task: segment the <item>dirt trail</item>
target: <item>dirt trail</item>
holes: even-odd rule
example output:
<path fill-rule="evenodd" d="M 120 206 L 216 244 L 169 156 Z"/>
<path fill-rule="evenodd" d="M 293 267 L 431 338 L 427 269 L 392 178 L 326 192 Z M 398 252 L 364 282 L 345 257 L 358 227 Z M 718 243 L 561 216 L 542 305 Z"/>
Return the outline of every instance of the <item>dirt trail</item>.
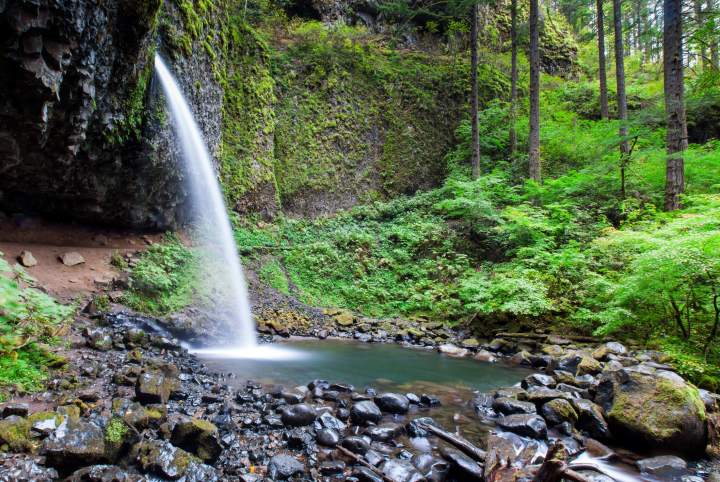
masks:
<path fill-rule="evenodd" d="M 123 255 L 145 249 L 148 245 L 161 239 L 161 234 L 144 234 L 78 225 L 53 223 L 27 218 L 0 221 L 0 250 L 9 263 L 15 262 L 22 251 L 29 250 L 37 261 L 37 266 L 25 268 L 29 275 L 36 279 L 39 285 L 49 293 L 65 301 L 78 298 L 83 298 L 107 286 L 118 273 L 117 269 L 110 264 L 112 255 L 117 252 Z M 73 266 L 65 266 L 58 258 L 63 254 L 72 251 L 79 252 L 86 262 Z"/>

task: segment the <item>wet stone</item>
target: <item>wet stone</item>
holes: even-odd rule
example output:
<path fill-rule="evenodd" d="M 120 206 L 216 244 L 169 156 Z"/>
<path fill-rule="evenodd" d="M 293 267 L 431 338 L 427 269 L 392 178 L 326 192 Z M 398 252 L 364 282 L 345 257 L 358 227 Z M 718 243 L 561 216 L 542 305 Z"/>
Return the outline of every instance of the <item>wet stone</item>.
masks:
<path fill-rule="evenodd" d="M 353 471 L 352 475 L 357 478 L 358 481 L 363 482 L 384 482 L 383 478 L 368 468 L 363 466 L 356 466 Z"/>
<path fill-rule="evenodd" d="M 297 474 L 302 474 L 305 470 L 305 466 L 299 461 L 290 455 L 280 454 L 271 458 L 268 467 L 268 476 L 273 480 L 285 480 Z"/>
<path fill-rule="evenodd" d="M 472 459 L 458 450 L 447 447 L 441 447 L 441 455 L 451 464 L 451 474 L 455 474 L 457 480 L 470 481 L 483 481 L 483 467 Z"/>
<path fill-rule="evenodd" d="M 317 416 L 315 409 L 307 404 L 299 404 L 295 405 L 291 405 L 283 408 L 281 414 L 281 421 L 287 426 L 297 427 L 310 425 L 314 422 Z"/>
<path fill-rule="evenodd" d="M 366 453 L 370 448 L 370 443 L 366 438 L 358 436 L 350 436 L 342 440 L 342 446 L 347 449 L 354 453 L 362 455 Z"/>
<path fill-rule="evenodd" d="M 105 435 L 103 430 L 96 424 L 68 417 L 44 442 L 41 453 L 46 456 L 48 465 L 65 470 L 79 468 L 77 467 L 103 462 L 105 458 Z"/>
<path fill-rule="evenodd" d="M 536 408 L 533 403 L 521 401 L 513 398 L 497 398 L 492 403 L 492 408 L 496 411 L 505 415 L 518 414 L 532 414 L 536 413 Z"/>
<path fill-rule="evenodd" d="M 405 414 L 409 409 L 409 400 L 406 396 L 395 393 L 383 393 L 375 397 L 375 402 L 379 408 L 383 411 L 395 414 Z"/>
<path fill-rule="evenodd" d="M 379 407 L 372 401 L 367 400 L 354 403 L 350 411 L 350 417 L 355 424 L 362 425 L 369 423 L 378 423 L 382 417 L 382 413 Z"/>
<path fill-rule="evenodd" d="M 337 460 L 331 461 L 326 461 L 320 464 L 319 471 L 324 475 L 338 475 L 343 473 L 346 467 L 345 461 Z"/>
<path fill-rule="evenodd" d="M 222 448 L 220 444 L 218 430 L 215 425 L 205 420 L 198 419 L 182 420 L 176 424 L 172 432 L 171 443 L 198 456 L 202 460 L 208 462 L 214 462 L 222 452 Z"/>
<path fill-rule="evenodd" d="M 640 460 L 637 462 L 637 466 L 640 471 L 645 474 L 666 478 L 678 477 L 684 475 L 687 471 L 687 463 L 680 457 L 669 455 L 664 455 Z"/>
<path fill-rule="evenodd" d="M 340 440 L 340 436 L 336 430 L 328 428 L 323 428 L 316 431 L 316 437 L 318 444 L 328 447 L 333 447 L 337 445 Z"/>
<path fill-rule="evenodd" d="M 418 482 L 425 479 L 409 461 L 391 459 L 384 462 L 380 467 L 381 472 L 391 480 L 409 482 Z"/>
<path fill-rule="evenodd" d="M 524 436 L 541 439 L 545 439 L 547 436 L 547 427 L 544 419 L 538 415 L 522 414 L 516 414 L 503 417 L 498 421 L 498 425 L 505 430 Z"/>

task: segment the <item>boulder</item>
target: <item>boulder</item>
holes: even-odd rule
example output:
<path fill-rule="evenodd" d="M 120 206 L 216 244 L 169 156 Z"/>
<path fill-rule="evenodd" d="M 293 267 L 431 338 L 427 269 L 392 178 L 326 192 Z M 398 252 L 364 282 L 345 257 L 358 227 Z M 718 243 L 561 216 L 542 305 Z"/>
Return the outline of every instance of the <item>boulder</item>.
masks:
<path fill-rule="evenodd" d="M 25 418 L 18 415 L 11 415 L 0 421 L 0 446 L 7 445 L 10 450 L 16 452 L 31 450 L 33 446 L 29 438 L 31 425 L 31 422 Z"/>
<path fill-rule="evenodd" d="M 46 457 L 47 465 L 64 470 L 73 470 L 80 467 L 100 463 L 106 461 L 106 444 L 104 430 L 94 423 L 85 421 L 72 417 L 67 417 L 61 426 L 45 439 L 41 452 Z"/>
<path fill-rule="evenodd" d="M 497 358 L 494 354 L 487 350 L 481 350 L 474 354 L 473 359 L 477 360 L 482 362 L 493 363 L 497 362 Z"/>
<path fill-rule="evenodd" d="M 341 460 L 334 460 L 330 461 L 325 461 L 320 464 L 319 470 L 322 475 L 339 475 L 343 474 L 346 467 L 346 463 Z"/>
<path fill-rule="evenodd" d="M 556 385 L 556 380 L 551 376 L 539 373 L 535 373 L 527 377 L 521 382 L 521 386 L 526 389 L 533 386 L 550 388 L 554 388 Z"/>
<path fill-rule="evenodd" d="M 599 361 L 594 358 L 590 356 L 582 356 L 581 360 L 577 366 L 576 372 L 578 376 L 589 375 L 596 375 L 602 371 L 602 365 Z"/>
<path fill-rule="evenodd" d="M 515 414 L 503 417 L 498 421 L 498 425 L 505 430 L 524 436 L 540 439 L 547 439 L 547 427 L 544 419 L 538 415 L 530 414 Z"/>
<path fill-rule="evenodd" d="M 177 375 L 177 368 L 169 364 L 157 369 L 150 369 L 142 373 L 138 376 L 135 389 L 136 391 L 136 398 L 142 403 L 146 403 L 155 404 L 159 403 L 164 404 L 170 399 L 171 395 L 180 389 L 180 384 Z"/>
<path fill-rule="evenodd" d="M 343 439 L 342 442 L 342 446 L 347 449 L 354 453 L 362 455 L 366 453 L 370 448 L 370 442 L 366 438 L 359 436 L 351 436 Z"/>
<path fill-rule="evenodd" d="M 173 430 L 170 441 L 174 445 L 194 454 L 201 459 L 206 462 L 212 463 L 216 461 L 222 451 L 217 427 L 210 422 L 200 419 L 188 419 L 177 422 Z"/>
<path fill-rule="evenodd" d="M 184 476 L 188 470 L 195 462 L 192 455 L 185 451 L 172 445 L 170 442 L 159 440 L 147 440 L 136 444 L 133 451 L 136 456 L 135 460 L 145 472 L 150 472 L 172 480 L 177 480 Z"/>
<path fill-rule="evenodd" d="M 578 419 L 578 416 L 575 410 L 569 401 L 562 399 L 553 399 L 543 405 L 541 409 L 541 415 L 545 418 L 546 422 L 552 426 L 561 424 L 567 422 L 574 426 Z"/>
<path fill-rule="evenodd" d="M 610 428 L 616 438 L 628 444 L 643 444 L 649 448 L 678 451 L 691 455 L 702 453 L 706 446 L 708 437 L 705 406 L 697 388 L 677 380 L 626 369 L 603 373 L 597 389 L 596 400 L 606 411 Z"/>
<path fill-rule="evenodd" d="M 314 408 L 306 404 L 297 404 L 284 407 L 281 413 L 281 419 L 284 424 L 288 426 L 295 427 L 306 426 L 312 424 L 318 416 Z"/>
<path fill-rule="evenodd" d="M 8 417 L 14 415 L 22 417 L 27 417 L 29 410 L 29 405 L 26 403 L 7 403 L 2 407 L 1 414 L 2 418 Z"/>
<path fill-rule="evenodd" d="M 675 480 L 683 475 L 687 474 L 687 464 L 682 458 L 671 455 L 663 455 L 637 461 L 636 464 L 641 473 L 670 480 Z"/>
<path fill-rule="evenodd" d="M 608 342 L 604 344 L 599 346 L 592 352 L 592 356 L 596 359 L 602 361 L 606 361 L 610 355 L 614 355 L 621 356 L 627 354 L 627 350 L 625 346 L 617 342 Z"/>
<path fill-rule="evenodd" d="M 410 462 L 405 460 L 399 460 L 389 459 L 380 466 L 380 470 L 389 480 L 408 482 L 417 482 L 425 480 L 424 478 Z"/>
<path fill-rule="evenodd" d="M 322 428 L 316 431 L 316 435 L 317 443 L 323 446 L 329 447 L 333 447 L 337 445 L 340 440 L 340 436 L 336 430 L 329 428 Z"/>
<path fill-rule="evenodd" d="M 395 393 L 383 393 L 377 396 L 376 396 L 374 400 L 377 405 L 382 411 L 394 414 L 404 414 L 408 412 L 409 408 L 409 399 L 403 395 Z"/>
<path fill-rule="evenodd" d="M 442 446 L 440 450 L 442 456 L 450 463 L 451 469 L 450 474 L 455 477 L 455 480 L 470 481 L 483 481 L 483 467 L 477 462 L 458 450 L 448 447 Z"/>
<path fill-rule="evenodd" d="M 85 259 L 81 254 L 77 252 L 72 251 L 70 252 L 66 252 L 59 256 L 60 261 L 66 266 L 75 266 L 79 264 L 85 263 Z"/>
<path fill-rule="evenodd" d="M 31 251 L 23 250 L 19 255 L 17 259 L 20 264 L 24 267 L 32 267 L 37 265 L 38 263 L 36 259 L 33 255 Z"/>
<path fill-rule="evenodd" d="M 367 400 L 354 403 L 350 411 L 350 417 L 353 422 L 358 425 L 364 425 L 369 422 L 374 423 L 378 423 L 382 417 L 382 413 L 379 407 L 372 401 Z"/>
<path fill-rule="evenodd" d="M 610 430 L 607 422 L 605 419 L 602 408 L 589 400 L 583 399 L 572 399 L 571 403 L 573 407 L 578 415 L 577 427 L 586 432 L 593 438 L 603 440 L 610 437 Z"/>
<path fill-rule="evenodd" d="M 449 343 L 447 344 L 442 344 L 437 347 L 438 351 L 449 356 L 456 357 L 463 357 L 468 355 L 468 350 Z"/>
<path fill-rule="evenodd" d="M 505 415 L 520 414 L 536 414 L 536 408 L 533 403 L 522 401 L 512 398 L 502 397 L 494 400 L 491 407 L 497 412 Z"/>

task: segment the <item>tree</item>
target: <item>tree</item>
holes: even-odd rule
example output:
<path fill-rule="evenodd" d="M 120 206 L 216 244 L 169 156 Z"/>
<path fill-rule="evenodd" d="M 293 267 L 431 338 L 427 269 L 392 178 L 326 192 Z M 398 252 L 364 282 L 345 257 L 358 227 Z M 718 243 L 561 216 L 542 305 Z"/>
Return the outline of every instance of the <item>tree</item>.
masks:
<path fill-rule="evenodd" d="M 629 148 L 627 140 L 627 101 L 625 89 L 624 54 L 621 4 L 621 0 L 613 0 L 614 29 L 615 43 L 616 82 L 618 118 L 621 122 L 619 132 L 621 139 L 620 147 L 622 160 L 620 165 L 624 164 Z"/>
<path fill-rule="evenodd" d="M 664 87 L 667 128 L 666 146 L 667 150 L 665 199 L 665 209 L 670 211 L 680 209 L 680 196 L 684 190 L 684 165 L 683 152 L 687 147 L 687 128 L 684 101 L 684 83 L 682 41 L 682 0 L 664 0 L 663 57 Z"/>
<path fill-rule="evenodd" d="M 471 12 L 470 19 L 471 28 L 470 37 L 471 61 L 471 112 L 472 146 L 472 174 L 473 178 L 479 177 L 480 160 L 479 141 L 478 118 L 478 5 L 474 2 L 470 8 Z"/>
<path fill-rule="evenodd" d="M 596 0 L 597 8 L 597 31 L 599 67 L 600 106 L 601 116 L 602 119 L 608 119 L 609 115 L 607 85 L 606 62 L 605 49 L 604 22 L 603 0 Z"/>
<path fill-rule="evenodd" d="M 515 126 L 517 107 L 517 82 L 518 78 L 517 61 L 517 0 L 511 0 L 511 93 L 509 141 L 511 155 L 515 154 L 517 147 L 517 136 Z"/>
<path fill-rule="evenodd" d="M 538 182 L 541 181 L 540 148 L 539 130 L 540 126 L 539 111 L 540 79 L 539 29 L 539 0 L 530 0 L 530 12 L 529 16 L 530 36 L 530 85 L 529 92 L 530 96 L 529 139 L 529 172 L 530 178 Z"/>

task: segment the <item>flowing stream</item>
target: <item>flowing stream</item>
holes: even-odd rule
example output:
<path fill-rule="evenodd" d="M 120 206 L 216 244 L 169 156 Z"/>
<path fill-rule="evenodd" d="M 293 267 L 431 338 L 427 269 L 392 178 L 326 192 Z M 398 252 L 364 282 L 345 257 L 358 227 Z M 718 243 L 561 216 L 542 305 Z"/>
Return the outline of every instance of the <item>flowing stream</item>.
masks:
<path fill-rule="evenodd" d="M 205 278 L 220 287 L 225 295 L 223 300 L 224 308 L 233 319 L 234 336 L 231 344 L 238 349 L 252 350 L 257 344 L 255 329 L 250 309 L 249 299 L 245 280 L 219 183 L 217 179 L 209 153 L 200 130 L 182 93 L 173 76 L 160 57 L 155 56 L 155 69 L 165 94 L 182 155 L 185 170 L 187 174 L 192 206 L 199 228 L 203 248 L 212 260 L 212 273 L 206 273 Z"/>

